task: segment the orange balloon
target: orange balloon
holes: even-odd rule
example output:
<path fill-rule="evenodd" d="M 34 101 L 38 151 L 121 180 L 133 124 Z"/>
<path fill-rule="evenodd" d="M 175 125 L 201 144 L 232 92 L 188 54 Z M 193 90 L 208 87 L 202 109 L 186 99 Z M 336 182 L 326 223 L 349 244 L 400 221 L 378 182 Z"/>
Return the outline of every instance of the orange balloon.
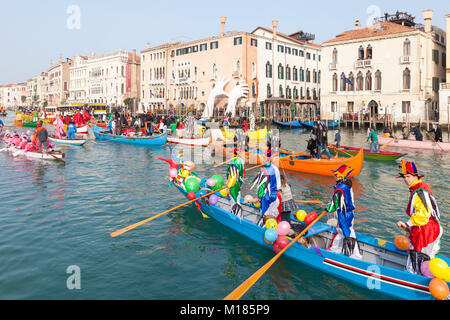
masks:
<path fill-rule="evenodd" d="M 445 281 L 438 278 L 434 278 L 430 281 L 429 286 L 429 290 L 432 295 L 437 299 L 442 300 L 446 299 L 449 295 L 449 288 L 446 282 Z"/>
<path fill-rule="evenodd" d="M 394 240 L 394 243 L 396 247 L 400 250 L 405 250 L 405 251 L 409 249 L 409 240 L 407 237 L 403 236 L 396 236 Z"/>

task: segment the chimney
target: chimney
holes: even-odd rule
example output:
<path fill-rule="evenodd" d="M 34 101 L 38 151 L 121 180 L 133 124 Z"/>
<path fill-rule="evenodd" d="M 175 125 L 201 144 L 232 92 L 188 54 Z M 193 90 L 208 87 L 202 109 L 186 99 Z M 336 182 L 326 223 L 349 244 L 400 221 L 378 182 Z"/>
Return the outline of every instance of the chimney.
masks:
<path fill-rule="evenodd" d="M 427 10 L 423 10 L 422 13 L 425 24 L 425 31 L 426 33 L 430 33 L 431 31 L 431 22 L 433 15 L 433 10 L 429 9 Z"/>
<path fill-rule="evenodd" d="M 133 49 L 133 55 L 132 53 L 133 62 L 136 62 L 136 49 Z"/>
<path fill-rule="evenodd" d="M 360 25 L 361 27 L 360 23 L 360 20 L 356 20 L 355 25 L 355 30 L 360 30 Z"/>
<path fill-rule="evenodd" d="M 220 36 L 224 36 L 225 32 L 224 34 L 224 31 L 226 20 L 226 16 L 221 16 L 221 31 Z"/>
<path fill-rule="evenodd" d="M 273 31 L 273 39 L 275 40 L 277 36 L 277 32 L 278 20 L 274 20 L 272 21 Z"/>

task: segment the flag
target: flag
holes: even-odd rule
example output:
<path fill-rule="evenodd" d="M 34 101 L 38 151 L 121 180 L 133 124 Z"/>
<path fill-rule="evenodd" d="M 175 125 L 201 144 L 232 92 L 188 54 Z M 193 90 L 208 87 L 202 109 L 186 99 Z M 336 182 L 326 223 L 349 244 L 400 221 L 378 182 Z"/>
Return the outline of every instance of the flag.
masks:
<path fill-rule="evenodd" d="M 345 82 L 346 83 L 352 86 L 353 88 L 354 85 L 352 81 L 348 78 L 344 76 Z"/>

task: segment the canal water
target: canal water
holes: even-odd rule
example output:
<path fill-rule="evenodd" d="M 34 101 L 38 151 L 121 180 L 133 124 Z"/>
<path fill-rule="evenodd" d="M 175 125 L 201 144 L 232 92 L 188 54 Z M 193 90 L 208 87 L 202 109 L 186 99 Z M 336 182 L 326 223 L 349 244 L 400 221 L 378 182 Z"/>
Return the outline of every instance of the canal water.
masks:
<path fill-rule="evenodd" d="M 263 248 L 212 219 L 204 219 L 193 205 L 183 207 L 115 238 L 109 237 L 110 233 L 164 211 L 186 201 L 177 189 L 168 185 L 168 165 L 155 159 L 161 157 L 170 158 L 168 147 L 148 148 L 97 141 L 88 143 L 82 147 L 61 146 L 66 155 L 66 165 L 53 161 L 33 160 L 0 152 L 0 191 L 1 195 L 0 234 L 0 299 L 222 299 L 274 256 L 273 251 Z M 398 171 L 398 162 L 367 162 L 358 177 L 353 179 L 356 207 L 356 232 L 391 241 L 400 233 L 394 224 L 399 220 L 406 220 L 405 210 L 409 192 L 402 180 L 395 178 Z M 245 295 L 243 299 L 266 299 L 315 300 L 390 299 L 392 298 L 354 285 L 282 256 Z M 440 255 L 450 255 L 449 232 L 450 184 L 448 180 L 450 169 L 450 155 L 439 151 L 409 151 L 405 159 L 414 160 L 435 194 L 442 213 L 444 228 Z M 318 199 L 328 202 L 332 192 L 334 178 L 286 172 L 296 200 Z M 308 131 L 280 129 L 283 147 L 299 151 L 305 150 Z M 342 145 L 363 146 L 366 138 L 366 131 L 353 131 L 342 128 Z M 196 170 L 200 176 L 225 175 L 225 167 L 214 168 L 209 164 L 198 164 Z M 79 270 L 81 288 L 71 289 L 73 270 Z M 322 208 L 317 206 L 300 205 L 301 210 L 321 212 Z M 9 116 L 3 121 L 8 125 L 12 125 L 13 117 Z M 183 148 L 175 147 L 175 153 L 189 152 Z M 242 196 L 250 193 L 248 184 L 243 191 Z M 247 173 L 254 178 L 257 169 Z M 329 136 L 332 142 L 334 134 L 330 131 Z"/>

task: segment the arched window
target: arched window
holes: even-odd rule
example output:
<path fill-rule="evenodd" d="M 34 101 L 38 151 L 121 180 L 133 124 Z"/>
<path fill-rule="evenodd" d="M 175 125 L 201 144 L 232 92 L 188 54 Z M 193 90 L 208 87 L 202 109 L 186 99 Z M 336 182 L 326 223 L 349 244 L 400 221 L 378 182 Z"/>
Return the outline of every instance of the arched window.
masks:
<path fill-rule="evenodd" d="M 306 96 L 307 100 L 310 100 L 311 98 L 310 94 L 310 90 L 308 87 L 306 90 Z"/>
<path fill-rule="evenodd" d="M 316 88 L 314 88 L 313 91 L 313 100 L 318 100 Z"/>
<path fill-rule="evenodd" d="M 300 67 L 300 81 L 303 82 L 305 81 L 304 75 L 304 71 L 302 67 Z"/>
<path fill-rule="evenodd" d="M 337 50 L 335 47 L 332 53 L 332 63 L 336 64 L 337 62 Z"/>
<path fill-rule="evenodd" d="M 358 50 L 358 59 L 360 60 L 364 60 L 364 49 L 361 45 Z"/>
<path fill-rule="evenodd" d="M 298 94 L 298 90 L 296 86 L 294 86 L 293 91 L 293 97 L 294 99 L 298 99 L 299 98 Z"/>
<path fill-rule="evenodd" d="M 304 98 L 303 87 L 300 87 L 300 98 L 303 99 Z"/>
<path fill-rule="evenodd" d="M 272 93 L 271 92 L 271 88 L 270 84 L 267 84 L 267 97 L 271 97 Z"/>
<path fill-rule="evenodd" d="M 256 66 L 255 62 L 252 62 L 252 78 L 256 78 Z"/>
<path fill-rule="evenodd" d="M 320 85 L 321 79 L 321 72 L 319 69 L 318 74 L 318 82 Z"/>
<path fill-rule="evenodd" d="M 306 72 L 306 82 L 311 82 L 311 76 L 310 78 L 311 73 L 309 69 L 307 69 Z"/>
<path fill-rule="evenodd" d="M 281 63 L 278 66 L 278 79 L 284 79 L 284 69 Z"/>
<path fill-rule="evenodd" d="M 346 91 L 346 86 L 345 75 L 343 72 L 340 77 L 340 91 Z"/>
<path fill-rule="evenodd" d="M 357 91 L 362 91 L 363 89 L 363 82 L 364 84 L 363 75 L 361 71 L 357 74 L 357 82 L 356 80 L 357 84 Z"/>
<path fill-rule="evenodd" d="M 369 44 L 366 49 L 366 59 L 372 59 L 372 48 Z"/>
<path fill-rule="evenodd" d="M 293 70 L 293 81 L 298 81 L 298 70 L 294 65 Z"/>
<path fill-rule="evenodd" d="M 256 97 L 256 87 L 255 83 L 252 83 L 252 97 Z"/>
<path fill-rule="evenodd" d="M 237 60 L 236 63 L 236 67 L 235 71 L 239 72 L 240 70 L 240 60 Z"/>
<path fill-rule="evenodd" d="M 381 72 L 378 69 L 375 74 L 375 90 L 380 91 L 382 86 Z"/>
<path fill-rule="evenodd" d="M 269 61 L 267 61 L 266 66 L 266 78 L 272 78 L 272 66 Z"/>
<path fill-rule="evenodd" d="M 410 53 L 411 43 L 409 39 L 406 39 L 403 43 L 403 56 L 410 56 Z"/>
<path fill-rule="evenodd" d="M 407 68 L 406 68 L 403 73 L 403 89 L 405 90 L 409 90 L 411 86 L 411 74 L 409 69 Z"/>
<path fill-rule="evenodd" d="M 291 69 L 288 64 L 286 67 L 286 80 L 291 80 Z"/>
<path fill-rule="evenodd" d="M 347 91 L 354 91 L 354 76 L 352 72 L 351 71 L 348 78 L 349 80 L 349 82 L 347 86 Z"/>
<path fill-rule="evenodd" d="M 279 95 L 280 97 L 284 96 L 282 84 L 281 86 L 280 84 L 279 89 Z"/>
<path fill-rule="evenodd" d="M 335 92 L 337 91 L 338 84 L 337 75 L 336 73 L 333 74 L 332 83 L 332 91 Z"/>
<path fill-rule="evenodd" d="M 372 89 L 372 75 L 370 71 L 369 70 L 366 74 L 366 82 L 365 80 L 366 85 L 365 90 L 371 91 Z"/>

